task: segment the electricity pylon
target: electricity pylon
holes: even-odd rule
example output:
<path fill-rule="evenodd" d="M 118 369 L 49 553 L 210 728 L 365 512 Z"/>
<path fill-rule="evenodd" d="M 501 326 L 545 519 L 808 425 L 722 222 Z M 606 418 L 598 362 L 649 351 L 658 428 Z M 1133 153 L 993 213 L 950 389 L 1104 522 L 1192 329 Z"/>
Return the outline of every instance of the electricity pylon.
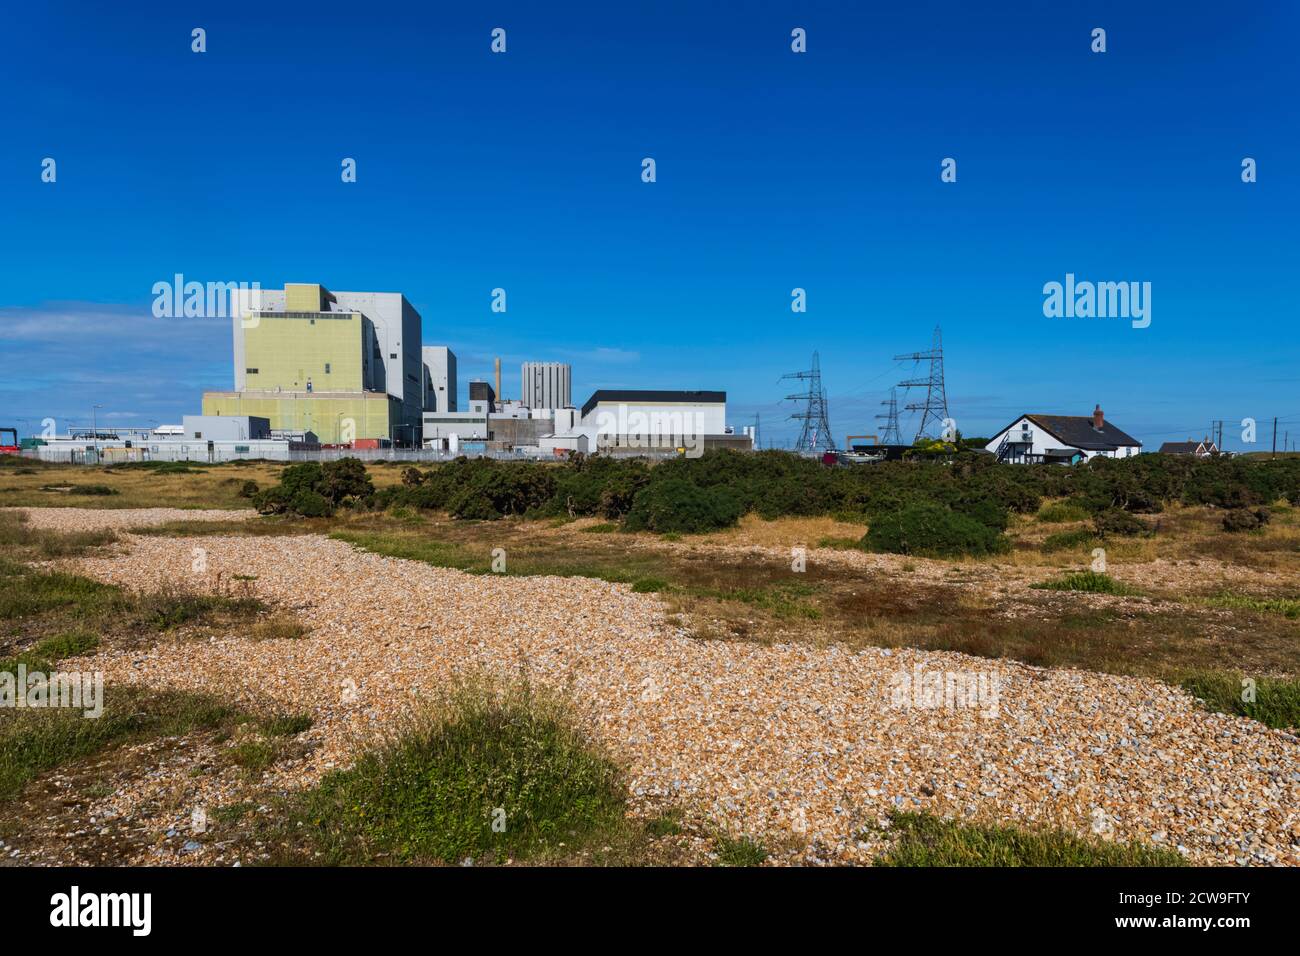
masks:
<path fill-rule="evenodd" d="M 834 444 L 828 420 L 828 404 L 821 378 L 818 352 L 814 352 L 812 358 L 812 369 L 783 375 L 781 379 L 796 379 L 809 381 L 808 392 L 785 396 L 787 401 L 803 401 L 807 403 L 804 411 L 791 414 L 790 419 L 802 420 L 803 424 L 799 438 L 796 443 L 796 449 L 803 452 L 813 454 L 819 451 L 834 451 Z"/>
<path fill-rule="evenodd" d="M 895 388 L 891 388 L 891 395 L 889 400 L 879 403 L 888 407 L 888 413 L 875 415 L 876 420 L 886 420 L 886 424 L 878 441 L 881 445 L 902 445 L 898 414 L 898 408 Z"/>
<path fill-rule="evenodd" d="M 894 356 L 895 361 L 930 361 L 929 378 L 908 380 L 897 384 L 900 388 L 927 388 L 925 402 L 909 403 L 904 407 L 909 411 L 921 411 L 922 415 L 915 441 L 927 436 L 927 428 L 934 424 L 942 432 L 949 418 L 944 378 L 941 330 L 937 325 L 934 330 L 932 348 L 927 351 Z"/>

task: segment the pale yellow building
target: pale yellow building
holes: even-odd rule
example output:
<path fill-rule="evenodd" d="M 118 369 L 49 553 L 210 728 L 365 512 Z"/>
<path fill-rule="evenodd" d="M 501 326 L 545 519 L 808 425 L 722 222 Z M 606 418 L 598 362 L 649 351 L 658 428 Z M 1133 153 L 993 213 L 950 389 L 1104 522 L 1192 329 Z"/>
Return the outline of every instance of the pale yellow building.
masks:
<path fill-rule="evenodd" d="M 317 284 L 289 283 L 283 291 L 254 289 L 241 294 L 232 319 L 234 328 L 235 389 L 203 394 L 203 414 L 256 415 L 270 419 L 272 430 L 314 433 L 323 444 L 346 443 L 356 439 L 385 439 L 403 443 L 418 441 L 424 400 L 424 366 L 421 358 L 421 318 L 401 293 L 334 293 Z"/>

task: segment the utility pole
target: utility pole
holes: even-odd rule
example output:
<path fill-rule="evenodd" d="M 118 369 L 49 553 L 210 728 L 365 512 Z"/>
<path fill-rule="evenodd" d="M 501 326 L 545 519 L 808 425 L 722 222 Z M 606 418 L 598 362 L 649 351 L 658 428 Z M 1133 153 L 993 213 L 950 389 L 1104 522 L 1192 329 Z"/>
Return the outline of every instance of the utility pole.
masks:
<path fill-rule="evenodd" d="M 936 325 L 933 335 L 932 348 L 927 351 L 894 356 L 895 361 L 927 361 L 931 364 L 928 378 L 911 380 L 898 383 L 899 388 L 927 388 L 925 402 L 906 404 L 906 410 L 923 412 L 915 441 L 919 440 L 926 435 L 927 427 L 933 422 L 944 428 L 944 421 L 949 418 L 944 377 L 941 329 Z"/>
<path fill-rule="evenodd" d="M 796 448 L 801 451 L 814 454 L 818 451 L 834 451 L 834 442 L 828 420 L 828 404 L 820 373 L 819 354 L 814 352 L 812 358 L 812 369 L 783 375 L 781 379 L 795 379 L 808 381 L 808 392 L 786 396 L 786 401 L 806 401 L 805 411 L 790 415 L 791 419 L 802 420 L 803 424 Z"/>
<path fill-rule="evenodd" d="M 1272 454 L 1272 458 L 1276 459 L 1276 449 L 1277 417 L 1275 416 L 1273 420 Z"/>

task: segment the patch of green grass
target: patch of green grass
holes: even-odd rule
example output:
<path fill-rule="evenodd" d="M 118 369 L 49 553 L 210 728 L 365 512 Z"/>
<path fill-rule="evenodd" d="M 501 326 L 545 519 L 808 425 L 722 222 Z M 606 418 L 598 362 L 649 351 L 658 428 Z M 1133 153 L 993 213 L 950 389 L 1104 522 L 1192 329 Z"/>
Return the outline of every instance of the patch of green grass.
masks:
<path fill-rule="evenodd" d="M 889 851 L 875 861 L 876 866 L 943 867 L 1148 867 L 1183 866 L 1187 863 L 1176 851 L 1134 843 L 1122 844 L 1085 839 L 1060 830 L 1031 830 L 1010 826 L 995 826 L 961 823 L 942 819 L 926 813 L 896 811 L 891 814 L 891 829 L 898 837 Z"/>
<path fill-rule="evenodd" d="M 1300 619 L 1300 598 L 1262 598 L 1245 595 L 1222 594 L 1214 597 L 1202 599 L 1202 603 L 1212 607 L 1227 609 L 1241 609 L 1270 614 L 1277 614 L 1290 619 Z"/>
<path fill-rule="evenodd" d="M 79 576 L 55 571 L 34 571 L 19 566 L 9 565 L 0 580 L 0 619 L 23 618 L 53 609 L 75 608 L 80 616 L 91 616 L 121 609 L 128 603 L 119 588 Z"/>
<path fill-rule="evenodd" d="M 667 813 L 654 818 L 646 822 L 645 826 L 646 830 L 652 837 L 657 838 L 679 835 L 684 832 L 680 819 L 680 813 Z"/>
<path fill-rule="evenodd" d="M 668 582 L 662 579 L 653 577 L 647 577 L 636 580 L 632 586 L 632 591 L 636 593 L 653 593 L 662 592 L 668 590 L 669 586 Z"/>
<path fill-rule="evenodd" d="M 106 688 L 102 715 L 96 719 L 85 718 L 83 711 L 69 708 L 0 710 L 0 801 L 15 798 L 26 784 L 39 775 L 122 742 L 153 736 L 173 736 L 230 724 L 237 718 L 236 710 L 205 696 L 175 692 L 151 692 L 131 687 Z"/>
<path fill-rule="evenodd" d="M 313 724 L 313 720 L 308 714 L 295 714 L 273 717 L 263 722 L 261 726 L 264 732 L 271 736 L 294 736 L 310 729 Z"/>
<path fill-rule="evenodd" d="M 1104 574 L 1089 570 L 1068 573 L 1059 578 L 1034 584 L 1030 586 L 1037 589 L 1074 591 L 1118 595 L 1137 595 L 1139 591 Z"/>
<path fill-rule="evenodd" d="M 192 591 L 181 588 L 174 588 L 140 596 L 137 602 L 137 615 L 147 625 L 158 630 L 169 630 L 184 624 L 210 617 L 218 612 L 241 617 L 251 617 L 266 609 L 265 605 L 255 598 L 226 596 Z"/>
<path fill-rule="evenodd" d="M 116 533 L 109 530 L 69 532 L 58 532 L 30 527 L 25 513 L 18 511 L 2 511 L 0 515 L 0 549 L 13 557 L 25 557 L 35 559 L 51 559 L 81 556 L 118 540 Z"/>
<path fill-rule="evenodd" d="M 1042 544 L 1041 549 L 1045 554 L 1064 550 L 1071 550 L 1089 545 L 1096 541 L 1096 537 L 1091 529 L 1076 529 L 1071 531 L 1059 532 L 1048 536 Z"/>
<path fill-rule="evenodd" d="M 1208 709 L 1222 713 L 1248 717 L 1274 728 L 1291 730 L 1300 727 L 1300 681 L 1262 677 L 1251 679 L 1244 675 L 1224 672 L 1204 672 L 1191 675 L 1181 682 L 1184 689 L 1203 702 Z"/>
<path fill-rule="evenodd" d="M 457 862 L 468 857 L 480 861 L 535 858 L 618 841 L 617 834 L 629 826 L 625 816 L 626 789 L 620 770 L 579 731 L 564 704 L 521 683 L 504 688 L 486 684 L 467 686 L 451 696 L 439 710 L 415 721 L 403 734 L 361 755 L 352 769 L 329 773 L 315 789 L 297 797 L 286 818 L 288 839 L 306 843 L 303 849 L 314 862 L 332 864 Z"/>
<path fill-rule="evenodd" d="M 737 601 L 767 611 L 780 618 L 800 618 L 808 620 L 821 619 L 823 611 L 807 600 L 819 592 L 814 585 L 798 582 L 773 585 L 766 587 L 738 587 L 707 590 L 693 589 L 693 593 L 698 592 L 723 599 Z"/>
<path fill-rule="evenodd" d="M 1040 522 L 1049 523 L 1061 523 L 1086 520 L 1091 516 L 1085 508 L 1078 504 L 1070 502 L 1057 502 L 1044 506 L 1037 514 L 1037 518 Z"/>
<path fill-rule="evenodd" d="M 251 772 L 256 772 L 264 770 L 271 766 L 279 756 L 280 750 L 272 743 L 262 739 L 250 739 L 237 744 L 227 751 L 227 756 L 231 763 Z"/>
<path fill-rule="evenodd" d="M 256 805 L 248 801 L 216 807 L 209 811 L 209 816 L 214 823 L 227 824 L 236 822 L 256 810 Z"/>
<path fill-rule="evenodd" d="M 28 650 L 8 658 L 0 659 L 0 672 L 15 673 L 19 663 L 24 664 L 28 672 L 38 671 L 45 673 L 51 672 L 58 661 L 88 653 L 100 644 L 98 638 L 85 632 L 70 632 L 44 639 Z"/>
<path fill-rule="evenodd" d="M 109 496 L 118 495 L 119 491 L 107 485 L 99 484 L 66 484 L 62 485 L 45 485 L 40 488 L 41 491 L 84 496 Z"/>
<path fill-rule="evenodd" d="M 761 865 L 768 858 L 768 853 L 762 843 L 746 835 L 734 836 L 721 832 L 714 839 L 714 850 L 717 855 L 716 865 L 720 866 L 737 867 L 749 867 Z"/>
<path fill-rule="evenodd" d="M 486 571 L 490 559 L 470 553 L 456 543 L 431 538 L 393 535 L 371 532 L 338 531 L 330 534 L 331 538 L 342 541 L 371 552 L 391 557 L 420 561 L 440 567 L 446 567 L 469 571 Z"/>

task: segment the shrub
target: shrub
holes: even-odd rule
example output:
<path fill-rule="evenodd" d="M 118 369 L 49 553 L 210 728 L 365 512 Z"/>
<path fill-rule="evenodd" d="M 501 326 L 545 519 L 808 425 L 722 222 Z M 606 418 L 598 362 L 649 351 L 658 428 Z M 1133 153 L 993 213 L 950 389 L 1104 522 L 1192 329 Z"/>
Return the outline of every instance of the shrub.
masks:
<path fill-rule="evenodd" d="M 1095 533 L 1100 537 L 1104 538 L 1110 535 L 1127 536 L 1133 536 L 1149 532 L 1149 528 L 1145 522 L 1126 511 L 1116 508 L 1108 508 L 1094 515 L 1093 522 Z"/>
<path fill-rule="evenodd" d="M 319 484 L 312 488 L 335 506 L 354 500 L 366 499 L 374 494 L 374 485 L 364 465 L 358 458 L 346 457 L 338 460 L 324 463 L 321 467 L 321 478 Z"/>
<path fill-rule="evenodd" d="M 290 465 L 281 472 L 278 485 L 260 492 L 255 490 L 251 495 L 254 506 L 261 514 L 282 514 L 290 512 L 306 517 L 329 517 L 339 505 L 351 505 L 369 501 L 375 494 L 373 484 L 362 461 L 349 457 L 325 463 L 307 462 Z M 251 485 L 256 489 L 255 483 L 247 482 L 245 488 Z"/>
<path fill-rule="evenodd" d="M 491 463 L 474 471 L 468 483 L 451 494 L 447 502 L 447 509 L 454 517 L 470 519 L 493 520 L 509 515 L 521 515 L 548 502 L 554 494 L 555 481 L 552 473 L 526 463 Z"/>
<path fill-rule="evenodd" d="M 259 487 L 256 481 L 250 480 L 245 480 L 242 485 L 238 493 L 238 497 L 250 499 L 254 497 L 259 492 Z"/>
<path fill-rule="evenodd" d="M 1094 533 L 1087 529 L 1076 529 L 1069 531 L 1061 532 L 1048 536 L 1042 544 L 1042 551 L 1046 553 L 1072 549 L 1087 545 L 1094 541 Z"/>
<path fill-rule="evenodd" d="M 1089 517 L 1088 511 L 1081 503 L 1070 501 L 1054 503 L 1043 507 L 1037 515 L 1038 520 L 1045 523 L 1060 523 L 1085 520 Z"/>
<path fill-rule="evenodd" d="M 316 789 L 302 796 L 291 814 L 289 834 L 295 839 L 306 839 L 323 857 L 316 862 L 456 862 L 468 857 L 520 858 L 598 840 L 624 826 L 626 787 L 616 766 L 584 736 L 563 704 L 522 684 L 501 690 L 488 686 L 463 689 L 438 712 L 418 720 L 402 736 L 361 755 L 352 769 L 327 774 Z"/>
<path fill-rule="evenodd" d="M 289 503 L 289 510 L 303 517 L 327 517 L 333 514 L 334 508 L 330 500 L 320 493 L 309 490 L 299 490 L 292 498 Z"/>
<path fill-rule="evenodd" d="M 1226 512 L 1222 519 L 1222 526 L 1225 531 L 1232 532 L 1252 531 L 1257 530 L 1269 522 L 1271 515 L 1267 508 L 1260 507 L 1255 509 L 1241 508 L 1232 509 Z"/>
<path fill-rule="evenodd" d="M 724 486 L 701 488 L 684 479 L 670 478 L 662 481 L 653 481 L 637 493 L 626 519 L 627 527 L 632 530 L 647 530 L 657 532 L 704 533 L 735 525 L 744 511 L 736 491 Z"/>
<path fill-rule="evenodd" d="M 873 516 L 862 545 L 874 551 L 924 556 L 945 557 L 969 555 L 977 556 L 1004 552 L 1010 544 L 997 530 L 965 514 L 957 512 L 937 503 L 919 501 L 910 503 L 895 511 Z"/>

